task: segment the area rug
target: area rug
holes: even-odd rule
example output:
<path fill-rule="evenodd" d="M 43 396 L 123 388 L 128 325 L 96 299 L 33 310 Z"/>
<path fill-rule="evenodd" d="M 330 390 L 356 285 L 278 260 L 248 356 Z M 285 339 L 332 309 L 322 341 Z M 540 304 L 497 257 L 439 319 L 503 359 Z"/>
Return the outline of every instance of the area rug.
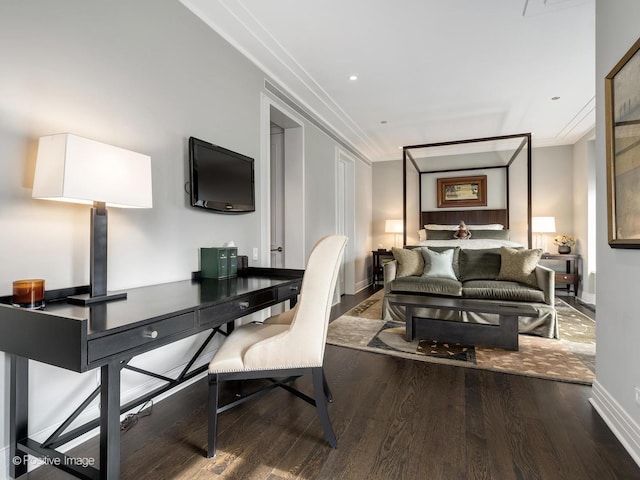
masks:
<path fill-rule="evenodd" d="M 447 343 L 425 339 L 406 342 L 404 322 L 381 320 L 381 312 L 383 291 L 381 290 L 329 324 L 327 343 L 334 345 L 427 362 L 440 363 L 470 368 L 476 368 L 567 382 L 591 385 L 595 370 L 595 322 L 560 299 L 556 298 L 556 308 L 558 313 L 559 339 L 550 339 L 529 335 L 519 335 L 519 351 L 513 351 L 495 348 Z"/>

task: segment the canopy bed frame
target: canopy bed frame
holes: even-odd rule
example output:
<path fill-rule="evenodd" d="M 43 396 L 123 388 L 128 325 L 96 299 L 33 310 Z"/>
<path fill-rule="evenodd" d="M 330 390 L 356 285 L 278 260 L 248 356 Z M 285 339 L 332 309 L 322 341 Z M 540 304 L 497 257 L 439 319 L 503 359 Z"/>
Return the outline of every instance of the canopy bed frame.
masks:
<path fill-rule="evenodd" d="M 445 224 L 454 225 L 463 220 L 468 224 L 501 224 L 507 229 L 517 224 L 524 229 L 525 223 L 521 216 L 526 215 L 526 242 L 529 249 L 532 244 L 531 217 L 531 133 L 518 134 L 405 146 L 403 150 L 403 220 L 404 224 L 403 241 L 404 246 L 408 241 L 408 232 L 416 232 L 428 224 Z M 446 178 L 457 172 L 463 175 L 474 175 L 482 171 L 486 172 L 496 169 L 504 171 L 504 204 L 499 206 L 463 207 L 467 202 L 460 202 L 460 208 L 456 208 L 455 202 L 449 202 L 450 206 L 431 208 L 423 210 L 423 179 L 434 174 L 441 174 Z M 523 158 L 527 165 L 519 170 L 526 176 L 525 182 L 519 181 L 526 184 L 526 191 L 511 192 L 511 184 L 514 180 L 512 169 L 517 158 L 520 163 Z M 443 168 L 436 165 L 438 159 L 456 160 L 455 156 L 464 157 L 468 163 L 449 168 Z M 520 205 L 526 205 L 526 212 L 517 213 L 518 218 L 514 218 L 514 213 L 511 209 L 514 195 L 524 195 L 520 200 Z M 505 160 L 498 164 L 485 163 L 488 155 L 496 154 Z M 441 155 L 426 154 L 429 148 L 431 152 L 448 151 L 453 153 L 445 156 Z M 442 192 L 427 192 L 435 198 Z M 473 155 L 478 155 L 477 164 Z M 417 186 L 414 180 L 417 176 Z M 495 188 L 495 184 L 488 187 Z"/>

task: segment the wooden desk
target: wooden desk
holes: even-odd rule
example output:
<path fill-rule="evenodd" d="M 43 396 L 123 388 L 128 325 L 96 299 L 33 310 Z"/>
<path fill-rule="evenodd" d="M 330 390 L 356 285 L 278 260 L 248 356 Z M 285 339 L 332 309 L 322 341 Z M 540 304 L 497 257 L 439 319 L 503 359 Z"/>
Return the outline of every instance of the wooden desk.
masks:
<path fill-rule="evenodd" d="M 207 365 L 192 369 L 193 364 L 216 333 L 224 333 L 219 327 L 226 326 L 227 333 L 232 330 L 234 320 L 287 300 L 294 306 L 300 290 L 303 271 L 248 268 L 246 275 L 225 279 L 188 280 L 127 290 L 128 299 L 86 307 L 71 305 L 64 301 L 50 302 L 43 311 L 16 308 L 8 305 L 0 305 L 0 350 L 9 354 L 10 372 L 10 458 L 19 460 L 11 461 L 10 474 L 14 479 L 27 472 L 26 454 L 58 461 L 48 462 L 79 478 L 107 480 L 120 479 L 120 414 L 133 408 L 206 371 Z M 34 360 L 77 372 L 101 368 L 101 384 L 48 439 L 40 443 L 28 437 L 28 360 Z M 129 366 L 128 362 L 135 356 L 206 330 L 211 332 L 178 378 L 172 379 Z M 78 465 L 56 449 L 98 426 L 100 427 L 100 470 L 90 466 Z M 166 380 L 166 385 L 125 405 L 120 406 L 120 377 L 123 367 Z M 100 419 L 66 432 L 72 421 L 99 395 L 101 404 Z"/>

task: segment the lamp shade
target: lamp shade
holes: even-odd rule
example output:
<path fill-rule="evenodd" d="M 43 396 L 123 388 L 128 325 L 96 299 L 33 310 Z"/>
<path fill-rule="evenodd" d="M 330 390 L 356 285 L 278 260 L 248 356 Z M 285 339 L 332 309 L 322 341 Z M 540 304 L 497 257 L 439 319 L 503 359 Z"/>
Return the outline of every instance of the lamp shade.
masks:
<path fill-rule="evenodd" d="M 402 233 L 403 231 L 403 221 L 401 220 L 391 219 L 393 220 L 386 220 L 385 223 L 385 233 Z"/>
<path fill-rule="evenodd" d="M 74 135 L 66 133 L 40 137 L 32 196 L 36 198 L 82 203 L 104 202 L 107 206 L 135 208 L 152 208 L 151 160 L 149 156 Z"/>
<path fill-rule="evenodd" d="M 537 233 L 554 233 L 556 230 L 555 217 L 532 217 L 532 232 Z"/>

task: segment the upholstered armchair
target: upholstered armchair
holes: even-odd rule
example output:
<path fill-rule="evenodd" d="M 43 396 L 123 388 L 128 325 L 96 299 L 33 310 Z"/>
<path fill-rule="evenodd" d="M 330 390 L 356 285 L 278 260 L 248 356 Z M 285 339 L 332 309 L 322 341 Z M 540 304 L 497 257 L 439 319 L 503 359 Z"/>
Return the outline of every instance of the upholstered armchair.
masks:
<path fill-rule="evenodd" d="M 343 251 L 347 241 L 345 236 L 331 235 L 322 238 L 314 247 L 308 260 L 298 301 L 294 308 L 270 318 L 263 323 L 254 323 L 241 326 L 232 332 L 218 350 L 209 364 L 209 410 L 208 457 L 214 456 L 216 451 L 217 419 L 219 414 L 247 400 L 262 391 L 255 392 L 223 406 L 219 406 L 219 386 L 221 381 L 266 378 L 272 381 L 266 388 L 282 387 L 316 407 L 326 437 L 331 447 L 335 448 L 338 444 L 328 416 L 327 402 L 332 400 L 323 369 L 323 361 L 330 311 Z M 288 385 L 304 373 L 312 375 L 313 399 Z M 275 380 L 284 376 L 284 380 Z"/>

